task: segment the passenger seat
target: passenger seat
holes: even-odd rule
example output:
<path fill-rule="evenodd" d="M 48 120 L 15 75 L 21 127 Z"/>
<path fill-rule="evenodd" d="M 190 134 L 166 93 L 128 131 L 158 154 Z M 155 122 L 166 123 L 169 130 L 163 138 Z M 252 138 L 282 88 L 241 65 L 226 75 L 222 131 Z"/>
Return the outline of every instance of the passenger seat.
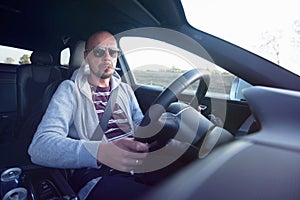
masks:
<path fill-rule="evenodd" d="M 53 82 L 62 80 L 62 74 L 59 66 L 53 65 L 53 59 L 51 55 L 47 53 L 43 52 L 36 51 L 32 53 L 30 58 L 31 64 L 21 65 L 17 70 L 17 125 L 19 130 L 27 119 L 28 121 L 28 116 L 32 113 L 37 105 L 40 104 L 42 98 L 45 90 L 49 84 Z M 21 130 L 16 132 L 23 131 Z"/>

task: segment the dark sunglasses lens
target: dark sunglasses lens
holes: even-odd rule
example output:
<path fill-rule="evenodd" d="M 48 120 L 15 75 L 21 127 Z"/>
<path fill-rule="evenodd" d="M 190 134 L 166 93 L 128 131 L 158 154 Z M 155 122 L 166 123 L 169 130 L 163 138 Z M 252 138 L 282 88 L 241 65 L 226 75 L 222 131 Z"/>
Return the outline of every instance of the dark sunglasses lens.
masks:
<path fill-rule="evenodd" d="M 95 57 L 101 57 L 105 55 L 106 49 L 106 48 L 99 47 L 94 49 L 93 48 L 93 53 Z M 108 48 L 109 55 L 114 58 L 117 57 L 119 50 L 114 48 Z"/>
<path fill-rule="evenodd" d="M 105 49 L 99 48 L 95 48 L 93 51 L 94 56 L 97 57 L 102 57 L 105 53 Z"/>
<path fill-rule="evenodd" d="M 119 51 L 114 49 L 109 49 L 109 52 L 110 56 L 114 58 L 117 57 Z"/>

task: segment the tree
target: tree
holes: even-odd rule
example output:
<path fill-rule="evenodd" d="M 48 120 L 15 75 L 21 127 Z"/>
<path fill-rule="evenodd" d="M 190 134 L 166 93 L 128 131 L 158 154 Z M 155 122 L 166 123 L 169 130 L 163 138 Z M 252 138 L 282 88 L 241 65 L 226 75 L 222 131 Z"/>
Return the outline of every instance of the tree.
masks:
<path fill-rule="evenodd" d="M 30 56 L 26 54 L 25 54 L 20 58 L 19 63 L 20 64 L 30 64 L 31 63 L 30 60 Z"/>
<path fill-rule="evenodd" d="M 295 33 L 292 39 L 293 46 L 297 48 L 299 48 L 300 46 L 300 20 L 296 20 L 295 22 L 294 20 L 294 27 L 293 25 L 294 33 Z"/>
<path fill-rule="evenodd" d="M 280 64 L 280 48 L 279 41 L 281 37 L 281 33 L 279 31 L 277 32 L 271 33 L 267 31 L 268 32 L 264 32 L 262 35 L 263 42 L 260 47 L 262 49 L 266 49 L 268 53 L 274 56 L 275 56 L 275 62 L 278 64 Z"/>
<path fill-rule="evenodd" d="M 298 34 L 300 35 L 300 20 L 296 20 L 295 22 L 294 20 L 294 31 Z"/>
<path fill-rule="evenodd" d="M 6 57 L 8 58 L 5 58 L 4 62 L 9 64 L 13 64 L 15 62 L 14 58 L 10 57 Z"/>

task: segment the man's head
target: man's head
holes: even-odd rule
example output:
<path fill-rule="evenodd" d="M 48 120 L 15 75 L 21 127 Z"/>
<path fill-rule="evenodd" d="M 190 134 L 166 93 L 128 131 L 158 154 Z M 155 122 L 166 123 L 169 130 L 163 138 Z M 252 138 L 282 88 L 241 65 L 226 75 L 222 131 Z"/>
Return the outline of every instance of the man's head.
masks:
<path fill-rule="evenodd" d="M 86 48 L 84 53 L 84 57 L 86 62 L 89 66 L 90 67 L 91 75 L 94 78 L 106 79 L 111 77 L 114 72 L 116 66 L 119 49 L 117 48 L 117 44 L 116 40 L 113 35 L 108 32 L 104 31 L 100 31 L 102 32 L 93 33 L 95 34 L 91 35 L 86 43 Z"/>

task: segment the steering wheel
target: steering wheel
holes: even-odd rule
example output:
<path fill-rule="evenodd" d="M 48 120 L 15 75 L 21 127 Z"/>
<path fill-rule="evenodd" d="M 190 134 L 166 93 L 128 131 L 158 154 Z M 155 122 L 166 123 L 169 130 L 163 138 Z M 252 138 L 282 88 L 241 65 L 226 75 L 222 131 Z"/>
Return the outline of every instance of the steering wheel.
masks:
<path fill-rule="evenodd" d="M 135 134 L 135 139 L 138 141 L 151 144 L 155 141 L 166 140 L 170 139 L 174 136 L 171 132 L 177 132 L 171 130 L 178 128 L 176 124 L 176 119 L 169 116 L 164 117 L 164 123 L 163 127 L 161 121 L 162 116 L 166 111 L 170 104 L 178 99 L 177 97 L 190 85 L 196 81 L 201 80 L 198 88 L 196 96 L 201 99 L 205 94 L 207 90 L 206 84 L 208 84 L 210 79 L 209 74 L 206 70 L 196 68 L 188 71 L 183 74 L 171 83 L 156 99 L 152 104 L 145 114 L 140 124 L 137 128 Z M 167 127 L 167 129 L 163 130 L 164 127 Z M 167 120 L 171 118 L 173 120 Z"/>

